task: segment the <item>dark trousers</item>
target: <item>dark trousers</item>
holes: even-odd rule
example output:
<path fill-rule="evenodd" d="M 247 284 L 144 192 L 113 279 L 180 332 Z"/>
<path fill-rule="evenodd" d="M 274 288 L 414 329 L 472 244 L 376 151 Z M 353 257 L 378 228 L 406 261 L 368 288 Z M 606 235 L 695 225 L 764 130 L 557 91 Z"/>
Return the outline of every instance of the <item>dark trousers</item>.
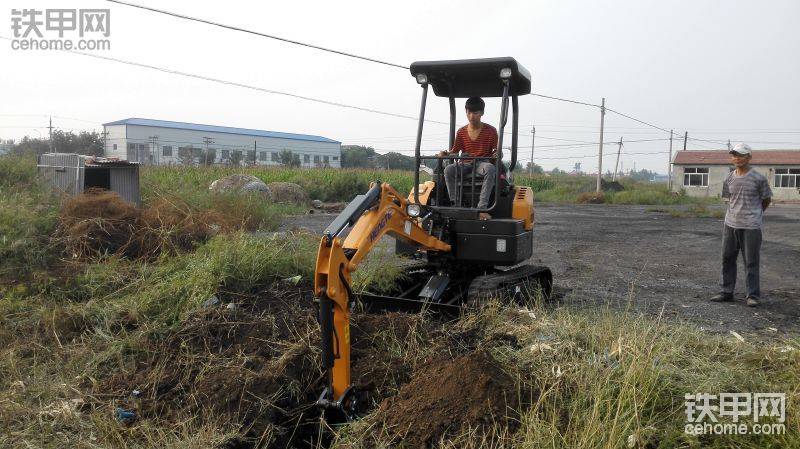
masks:
<path fill-rule="evenodd" d="M 743 257 L 746 277 L 747 297 L 760 299 L 760 280 L 759 276 L 760 250 L 762 239 L 762 231 L 758 229 L 736 229 L 725 225 L 723 233 L 722 258 L 722 276 L 721 280 L 722 294 L 733 295 L 737 274 L 737 261 L 740 251 Z"/>

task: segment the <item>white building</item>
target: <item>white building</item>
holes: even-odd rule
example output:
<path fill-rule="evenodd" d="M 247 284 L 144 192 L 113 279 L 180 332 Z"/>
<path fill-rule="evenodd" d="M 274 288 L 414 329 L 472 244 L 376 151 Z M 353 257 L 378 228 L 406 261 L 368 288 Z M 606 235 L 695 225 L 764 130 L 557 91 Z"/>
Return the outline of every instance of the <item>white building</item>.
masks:
<path fill-rule="evenodd" d="M 144 164 L 193 164 L 204 163 L 254 165 L 280 165 L 280 152 L 287 150 L 298 156 L 302 167 L 340 167 L 341 157 L 341 142 L 319 136 L 268 131 L 138 118 L 130 118 L 103 124 L 106 140 L 104 153 L 106 157 L 114 157 Z"/>
<path fill-rule="evenodd" d="M 672 160 L 673 174 L 673 191 L 677 192 L 684 191 L 688 196 L 707 197 L 716 197 L 721 195 L 722 185 L 729 172 L 734 169 L 730 154 L 725 150 L 715 150 L 711 151 L 678 151 Z M 765 176 L 769 181 L 775 200 L 794 201 L 800 200 L 800 150 L 754 150 L 752 154 L 751 165 L 755 171 Z"/>

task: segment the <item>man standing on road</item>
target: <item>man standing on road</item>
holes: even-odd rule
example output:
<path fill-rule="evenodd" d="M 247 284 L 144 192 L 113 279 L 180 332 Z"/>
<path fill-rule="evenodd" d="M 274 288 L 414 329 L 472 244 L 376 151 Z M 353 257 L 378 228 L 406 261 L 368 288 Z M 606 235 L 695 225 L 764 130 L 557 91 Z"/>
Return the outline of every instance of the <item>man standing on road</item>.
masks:
<path fill-rule="evenodd" d="M 737 260 L 739 251 L 743 254 L 746 277 L 747 296 L 746 300 L 747 306 L 756 307 L 761 299 L 760 288 L 759 267 L 763 214 L 770 204 L 772 193 L 767 179 L 750 167 L 751 149 L 748 145 L 739 143 L 730 151 L 731 159 L 735 169 L 729 173 L 723 184 L 722 197 L 728 200 L 728 208 L 725 218 L 723 234 L 721 292 L 710 299 L 715 302 L 732 301 L 737 273 Z"/>
<path fill-rule="evenodd" d="M 497 130 L 492 126 L 481 121 L 486 103 L 480 97 L 472 97 L 466 100 L 465 107 L 468 124 L 457 131 L 452 148 L 448 151 L 442 151 L 439 156 L 444 157 L 451 153 L 463 152 L 466 156 L 479 157 L 496 157 L 498 138 Z M 448 165 L 444 171 L 446 186 L 452 205 L 456 204 L 458 191 L 457 180 L 459 167 L 463 179 L 470 175 L 474 168 L 476 176 L 482 177 L 483 181 L 477 208 L 488 208 L 489 199 L 495 187 L 496 167 L 490 160 L 465 160 L 458 163 Z M 487 219 L 491 218 L 488 213 L 480 212 L 479 219 Z"/>

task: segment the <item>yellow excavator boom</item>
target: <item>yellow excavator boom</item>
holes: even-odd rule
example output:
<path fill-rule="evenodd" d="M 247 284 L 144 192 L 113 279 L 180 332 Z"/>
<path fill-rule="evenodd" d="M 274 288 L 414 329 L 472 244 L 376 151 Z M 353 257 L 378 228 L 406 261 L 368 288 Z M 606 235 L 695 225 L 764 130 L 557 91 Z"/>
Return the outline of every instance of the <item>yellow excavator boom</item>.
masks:
<path fill-rule="evenodd" d="M 315 271 L 315 296 L 319 302 L 322 348 L 322 364 L 328 375 L 328 386 L 318 401 L 321 407 L 343 409 L 347 407 L 348 396 L 352 390 L 350 366 L 350 306 L 353 296 L 350 286 L 351 276 L 365 256 L 369 253 L 385 234 L 414 243 L 424 250 L 446 252 L 451 250 L 450 245 L 428 234 L 420 225 L 417 218 L 409 216 L 407 210 L 408 200 L 388 184 L 377 182 L 371 184 L 369 192 L 354 199 L 326 230 L 320 242 Z M 353 228 L 344 240 L 339 235 L 349 225 Z"/>

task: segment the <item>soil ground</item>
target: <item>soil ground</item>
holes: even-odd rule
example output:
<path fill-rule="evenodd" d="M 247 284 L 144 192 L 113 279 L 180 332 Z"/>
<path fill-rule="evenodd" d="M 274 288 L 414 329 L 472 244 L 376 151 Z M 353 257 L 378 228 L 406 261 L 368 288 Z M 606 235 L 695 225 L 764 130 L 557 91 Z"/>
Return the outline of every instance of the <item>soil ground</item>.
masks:
<path fill-rule="evenodd" d="M 739 279 L 733 303 L 711 303 L 707 299 L 718 291 L 720 264 L 722 218 L 674 217 L 670 212 L 685 210 L 685 206 L 537 205 L 532 263 L 546 265 L 553 269 L 556 296 L 560 304 L 584 307 L 606 307 L 627 308 L 680 321 L 687 321 L 713 332 L 753 332 L 771 335 L 800 333 L 800 204 L 775 204 L 766 212 L 761 257 L 761 284 L 763 304 L 755 309 L 744 306 L 744 277 L 741 257 L 739 263 Z M 283 228 L 303 227 L 320 234 L 335 217 L 333 213 L 286 217 Z"/>

